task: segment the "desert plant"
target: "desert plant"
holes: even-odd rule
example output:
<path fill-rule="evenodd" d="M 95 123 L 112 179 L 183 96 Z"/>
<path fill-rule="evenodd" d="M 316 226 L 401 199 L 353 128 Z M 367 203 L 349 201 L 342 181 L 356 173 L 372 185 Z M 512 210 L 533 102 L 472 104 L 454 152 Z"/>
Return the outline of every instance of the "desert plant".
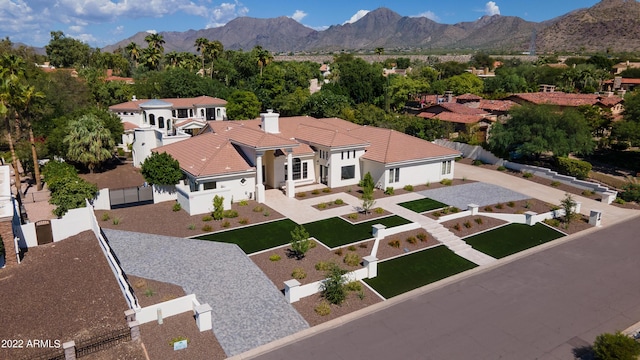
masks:
<path fill-rule="evenodd" d="M 483 224 L 483 219 L 481 218 L 475 218 L 474 220 L 476 224 L 480 225 Z"/>
<path fill-rule="evenodd" d="M 461 229 L 461 227 L 459 223 L 456 223 L 453 227 L 456 231 L 460 231 Z"/>
<path fill-rule="evenodd" d="M 515 202 L 511 201 L 509 201 L 508 203 L 507 201 L 507 206 L 513 208 L 515 206 Z"/>
<path fill-rule="evenodd" d="M 315 189 L 311 191 L 311 194 L 316 195 L 320 193 L 321 192 L 317 189 Z"/>
<path fill-rule="evenodd" d="M 406 191 L 413 191 L 414 189 L 412 185 L 406 185 L 402 188 Z"/>
<path fill-rule="evenodd" d="M 121 217 L 114 217 L 112 221 L 113 225 L 119 225 L 122 219 Z"/>
<path fill-rule="evenodd" d="M 151 288 L 147 288 L 144 293 L 144 294 L 146 297 L 150 297 L 154 295 L 155 295 L 155 293 Z"/>
<path fill-rule="evenodd" d="M 316 313 L 321 316 L 325 316 L 329 315 L 331 311 L 330 304 L 326 301 L 321 301 L 314 309 L 315 313 Z"/>
<path fill-rule="evenodd" d="M 366 249 L 368 246 L 368 244 L 366 243 L 360 243 L 358 246 L 361 248 Z"/>
<path fill-rule="evenodd" d="M 291 248 L 297 259 L 303 259 L 310 246 L 309 234 L 306 230 L 303 225 L 298 225 L 290 232 L 291 238 Z"/>
<path fill-rule="evenodd" d="M 317 245 L 316 241 L 310 239 L 309 242 L 309 249 L 312 249 L 317 247 Z"/>
<path fill-rule="evenodd" d="M 361 183 L 362 187 L 362 197 L 361 195 L 362 203 L 362 208 L 365 214 L 369 213 L 371 208 L 375 205 L 375 201 L 373 197 L 374 185 L 373 179 L 370 173 L 368 171 L 364 177 Z"/>
<path fill-rule="evenodd" d="M 357 295 L 360 300 L 364 300 L 365 296 L 365 295 L 364 291 L 360 290 L 362 291 L 358 291 Z"/>
<path fill-rule="evenodd" d="M 506 167 L 501 165 L 502 166 L 500 166 L 496 169 L 499 171 L 506 171 Z"/>
<path fill-rule="evenodd" d="M 333 204 L 340 205 L 344 204 L 344 201 L 341 199 L 337 199 L 333 202 L 335 203 Z"/>
<path fill-rule="evenodd" d="M 307 275 L 303 268 L 299 267 L 295 267 L 297 268 L 294 268 L 291 274 L 292 277 L 297 280 L 301 280 L 305 278 L 306 278 Z"/>
<path fill-rule="evenodd" d="M 533 202 L 529 200 L 526 200 L 524 206 L 526 209 L 530 209 L 533 205 Z"/>
<path fill-rule="evenodd" d="M 440 184 L 447 186 L 451 186 L 453 183 L 454 182 L 450 179 L 444 179 L 440 181 Z"/>
<path fill-rule="evenodd" d="M 321 203 L 316 206 L 320 209 L 325 209 L 327 208 L 327 204 L 325 203 Z"/>
<path fill-rule="evenodd" d="M 315 269 L 319 271 L 326 271 L 330 270 L 334 263 L 325 261 L 321 261 L 315 264 Z"/>
<path fill-rule="evenodd" d="M 352 292 L 355 292 L 362 291 L 363 288 L 361 283 L 358 281 L 351 281 L 345 284 L 345 290 Z"/>
<path fill-rule="evenodd" d="M 394 188 L 392 187 L 386 187 L 385 191 L 384 192 L 385 195 L 394 195 Z"/>
<path fill-rule="evenodd" d="M 207 222 L 213 220 L 213 217 L 210 215 L 206 215 L 202 217 L 202 221 L 205 222 Z"/>
<path fill-rule="evenodd" d="M 231 225 L 229 221 L 225 220 L 222 224 L 221 226 L 224 228 L 227 228 L 231 226 L 229 225 Z"/>
<path fill-rule="evenodd" d="M 281 260 L 281 256 L 278 254 L 272 254 L 274 255 L 270 255 L 269 258 L 270 261 L 275 262 Z"/>
<path fill-rule="evenodd" d="M 472 223 L 469 221 L 465 221 L 463 224 L 464 227 L 468 229 L 472 227 Z"/>
<path fill-rule="evenodd" d="M 352 220 L 357 220 L 358 218 L 358 214 L 356 213 L 351 213 L 347 215 L 348 218 Z"/>
<path fill-rule="evenodd" d="M 503 209 L 504 207 L 505 206 L 501 203 L 498 204 L 494 206 L 496 207 L 494 208 L 499 209 Z"/>
<path fill-rule="evenodd" d="M 263 206 L 257 205 L 259 206 L 255 206 L 252 211 L 255 212 L 263 212 L 264 210 Z"/>
<path fill-rule="evenodd" d="M 221 220 L 223 217 L 224 207 L 223 209 L 224 203 L 224 197 L 217 195 L 216 195 L 213 200 L 213 204 L 214 208 L 212 215 L 215 220 Z"/>
<path fill-rule="evenodd" d="M 196 226 L 194 223 L 191 223 L 188 225 L 188 229 L 191 230 L 195 230 Z"/>
<path fill-rule="evenodd" d="M 354 245 L 349 245 L 347 248 L 348 251 L 352 251 L 352 252 L 357 250 L 356 246 Z"/>
<path fill-rule="evenodd" d="M 207 224 L 202 227 L 202 231 L 207 232 L 211 232 L 213 228 L 212 227 L 210 224 Z"/>
<path fill-rule="evenodd" d="M 484 209 L 485 212 L 493 212 L 493 208 L 490 206 L 486 206 Z"/>
<path fill-rule="evenodd" d="M 435 217 L 439 217 L 443 215 L 442 212 L 443 211 L 436 211 L 431 214 Z"/>
<path fill-rule="evenodd" d="M 331 303 L 338 305 L 342 303 L 346 297 L 345 287 L 344 289 L 345 280 L 343 275 L 347 272 L 335 264 L 327 273 L 327 278 L 323 282 L 321 286 L 321 293 L 324 298 Z"/>
<path fill-rule="evenodd" d="M 247 218 L 241 218 L 239 221 L 240 224 L 245 225 L 249 224 L 249 219 Z"/>
<path fill-rule="evenodd" d="M 449 210 L 451 213 L 456 213 L 460 212 L 460 209 L 454 206 L 455 207 L 450 207 Z"/>
<path fill-rule="evenodd" d="M 380 207 L 378 207 L 374 209 L 374 212 L 377 214 L 382 214 L 384 213 L 384 209 Z"/>
<path fill-rule="evenodd" d="M 346 254 L 343 260 L 343 262 L 349 266 L 358 266 L 362 260 L 360 255 L 356 253 L 351 252 Z"/>
<path fill-rule="evenodd" d="M 565 229 L 567 229 L 572 221 L 576 216 L 575 210 L 576 202 L 570 194 L 566 193 L 565 192 L 565 196 L 561 202 L 561 207 L 565 212 L 564 221 Z"/>
<path fill-rule="evenodd" d="M 636 340 L 617 331 L 613 334 L 605 333 L 598 335 L 594 341 L 593 350 L 596 359 L 603 360 L 636 360 L 640 354 L 640 344 Z"/>
<path fill-rule="evenodd" d="M 424 185 L 427 187 L 430 187 L 430 181 L 426 181 L 428 182 Z"/>
<path fill-rule="evenodd" d="M 617 198 L 613 201 L 617 204 L 623 205 L 627 202 L 625 200 L 619 197 L 615 197 Z"/>
<path fill-rule="evenodd" d="M 331 193 L 332 191 L 332 189 L 330 188 L 323 188 L 322 191 L 324 193 Z"/>
<path fill-rule="evenodd" d="M 296 197 L 301 197 L 299 198 L 306 197 L 306 193 L 304 192 L 299 192 L 301 193 L 296 193 Z"/>
<path fill-rule="evenodd" d="M 177 212 L 181 210 L 182 208 L 180 203 L 178 202 L 176 202 L 172 207 L 172 211 L 175 212 Z"/>
<path fill-rule="evenodd" d="M 422 232 L 416 235 L 416 238 L 422 242 L 424 242 L 426 241 L 428 237 L 426 233 Z"/>
<path fill-rule="evenodd" d="M 586 197 L 594 196 L 595 192 L 591 190 L 583 190 L 581 194 Z"/>
<path fill-rule="evenodd" d="M 543 222 L 549 225 L 554 227 L 558 227 L 560 225 L 560 221 L 557 219 L 545 219 Z"/>
<path fill-rule="evenodd" d="M 267 210 L 266 209 L 263 213 L 263 216 L 267 217 L 270 216 L 270 212 Z"/>
<path fill-rule="evenodd" d="M 528 172 L 524 172 L 522 176 L 525 178 L 532 178 L 534 176 L 533 173 Z"/>
<path fill-rule="evenodd" d="M 483 165 L 483 162 L 480 160 L 477 159 L 473 161 L 472 164 L 472 165 L 477 166 Z"/>
<path fill-rule="evenodd" d="M 406 242 L 408 242 L 410 244 L 416 244 L 417 242 L 417 238 L 413 236 L 410 236 L 406 238 Z"/>
<path fill-rule="evenodd" d="M 558 181 L 553 181 L 549 184 L 553 187 L 557 187 L 560 186 L 561 183 Z"/>
<path fill-rule="evenodd" d="M 343 254 L 343 250 L 344 249 L 340 248 L 336 250 L 335 250 L 334 254 L 339 255 L 337 256 L 342 256 Z"/>
<path fill-rule="evenodd" d="M 238 212 L 236 210 L 230 209 L 229 210 L 225 210 L 223 213 L 223 217 L 226 218 L 235 218 L 239 216 Z"/>
<path fill-rule="evenodd" d="M 400 241 L 398 239 L 394 239 L 390 241 L 389 240 L 388 245 L 395 248 L 399 248 L 400 246 Z"/>
<path fill-rule="evenodd" d="M 106 221 L 110 220 L 110 214 L 105 212 L 105 213 L 102 214 L 101 219 L 102 221 Z"/>

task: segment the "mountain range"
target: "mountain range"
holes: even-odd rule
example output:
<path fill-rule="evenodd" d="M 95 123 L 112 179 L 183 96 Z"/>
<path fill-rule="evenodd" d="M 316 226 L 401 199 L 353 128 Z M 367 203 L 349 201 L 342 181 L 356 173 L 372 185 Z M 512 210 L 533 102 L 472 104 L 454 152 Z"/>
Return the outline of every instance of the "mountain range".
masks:
<path fill-rule="evenodd" d="M 196 51 L 194 44 L 196 39 L 201 37 L 220 41 L 226 49 L 250 49 L 257 45 L 276 53 L 299 52 L 328 52 L 346 50 L 372 50 L 380 47 L 386 50 L 483 50 L 499 52 L 522 52 L 532 50 L 539 52 L 574 52 L 578 51 L 597 52 L 631 52 L 640 50 L 640 3 L 635 0 L 603 0 L 592 7 L 573 11 L 562 16 L 542 22 L 530 22 L 518 17 L 496 15 L 483 17 L 475 21 L 452 24 L 441 24 L 424 17 L 410 17 L 402 16 L 387 8 L 380 8 L 370 12 L 356 22 L 330 26 L 327 30 L 318 31 L 307 27 L 288 17 L 282 17 L 263 19 L 240 16 L 221 27 L 181 32 L 160 32 L 165 41 L 165 51 Z M 102 51 L 112 51 L 133 42 L 146 47 L 144 39 L 149 33 L 140 32 L 115 44 L 105 47 Z"/>

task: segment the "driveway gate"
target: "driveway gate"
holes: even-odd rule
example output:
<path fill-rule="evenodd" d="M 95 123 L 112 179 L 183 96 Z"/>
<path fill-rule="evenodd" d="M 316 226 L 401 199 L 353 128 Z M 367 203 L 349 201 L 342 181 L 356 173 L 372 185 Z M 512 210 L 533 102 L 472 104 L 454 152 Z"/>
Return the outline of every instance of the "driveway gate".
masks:
<path fill-rule="evenodd" d="M 149 204 L 153 204 L 153 186 L 137 186 L 139 187 L 134 187 L 119 189 L 110 189 L 109 192 L 110 203 L 112 209 L 119 208 Z"/>

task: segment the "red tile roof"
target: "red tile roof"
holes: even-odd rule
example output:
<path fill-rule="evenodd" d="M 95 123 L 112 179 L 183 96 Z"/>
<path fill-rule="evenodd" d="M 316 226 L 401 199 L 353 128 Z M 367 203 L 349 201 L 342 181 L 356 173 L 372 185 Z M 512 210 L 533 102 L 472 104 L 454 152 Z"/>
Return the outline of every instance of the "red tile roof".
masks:
<path fill-rule="evenodd" d="M 490 100 L 482 99 L 480 101 L 479 108 L 488 111 L 508 111 L 514 106 L 519 105 L 511 100 Z"/>
<path fill-rule="evenodd" d="M 480 115 L 472 115 L 462 114 L 447 112 L 442 112 L 438 114 L 423 112 L 417 115 L 419 117 L 432 119 L 433 118 L 439 119 L 439 120 L 448 122 L 469 124 L 473 124 L 478 122 L 485 118 L 484 116 Z"/>
<path fill-rule="evenodd" d="M 522 100 L 534 104 L 549 104 L 553 105 L 575 107 L 583 105 L 595 105 L 599 103 L 608 106 L 612 106 L 623 101 L 623 99 L 617 96 L 605 96 L 594 94 L 577 94 L 558 92 L 537 92 L 535 93 L 521 93 L 512 95 L 507 99 L 514 99 L 514 101 Z"/>
<path fill-rule="evenodd" d="M 123 122 L 124 130 L 132 130 L 138 128 L 139 126 L 130 122 Z"/>
<path fill-rule="evenodd" d="M 157 99 L 173 104 L 173 108 L 188 108 L 198 106 L 224 106 L 228 103 L 225 100 L 207 96 L 199 96 L 201 97 L 189 98 L 177 98 Z M 112 111 L 139 111 L 140 109 L 139 105 L 152 99 L 138 99 L 136 100 L 130 101 L 110 106 L 109 109 Z"/>
<path fill-rule="evenodd" d="M 474 94 L 468 93 L 465 94 L 457 96 L 457 99 L 464 100 L 479 100 L 483 98 L 479 96 Z"/>
<path fill-rule="evenodd" d="M 429 106 L 422 111 L 426 112 L 439 113 L 444 112 L 448 112 L 467 115 L 487 115 L 488 113 L 481 109 L 468 106 L 463 104 L 456 103 L 450 102 L 452 103 L 446 103 L 436 104 Z"/>

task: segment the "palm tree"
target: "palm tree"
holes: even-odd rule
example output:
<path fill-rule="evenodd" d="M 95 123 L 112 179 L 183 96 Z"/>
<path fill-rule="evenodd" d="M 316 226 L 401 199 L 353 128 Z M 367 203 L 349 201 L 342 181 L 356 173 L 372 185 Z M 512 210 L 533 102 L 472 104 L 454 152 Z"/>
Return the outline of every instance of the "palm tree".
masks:
<path fill-rule="evenodd" d="M 151 47 L 143 49 L 142 56 L 143 63 L 151 70 L 158 70 L 159 68 L 160 62 L 162 58 L 162 54 L 157 48 Z"/>
<path fill-rule="evenodd" d="M 385 54 L 384 53 L 384 48 L 382 47 L 376 47 L 375 50 L 375 54 L 378 55 L 378 62 L 381 62 L 381 55 Z"/>
<path fill-rule="evenodd" d="M 24 121 L 28 130 L 34 169 L 34 177 L 36 182 L 36 186 L 38 191 L 42 189 L 38 159 L 34 135 L 32 125 L 30 118 L 30 110 L 29 108 L 33 100 L 45 98 L 44 93 L 36 91 L 34 86 L 27 85 L 25 86 L 20 86 L 19 91 L 15 94 L 14 99 L 16 106 L 16 121 L 18 128 L 21 120 L 25 120 Z"/>
<path fill-rule="evenodd" d="M 168 53 L 167 53 L 165 57 L 166 63 L 171 67 L 176 67 L 178 62 L 178 54 L 176 51 L 172 51 Z"/>
<path fill-rule="evenodd" d="M 159 70 L 160 61 L 164 53 L 164 47 L 165 41 L 162 35 L 155 33 L 154 34 L 150 34 L 145 37 L 145 40 L 148 44 L 148 48 L 144 50 L 145 59 L 148 64 L 152 65 L 152 69 Z"/>
<path fill-rule="evenodd" d="M 21 65 L 24 61 L 20 58 L 12 54 L 8 55 L 5 54 L 0 60 L 0 114 L 4 119 L 5 126 L 7 131 L 6 138 L 9 145 L 14 170 L 16 193 L 16 198 L 19 204 L 21 203 L 21 195 L 20 184 L 21 184 L 19 168 L 19 161 L 15 152 L 13 137 L 11 133 L 11 127 L 9 121 L 9 107 L 13 91 L 18 84 L 19 76 L 23 74 L 23 69 Z"/>
<path fill-rule="evenodd" d="M 130 42 L 126 47 L 125 50 L 129 57 L 134 63 L 136 68 L 138 67 L 138 62 L 140 58 L 141 54 L 141 49 L 139 45 L 134 42 Z"/>
<path fill-rule="evenodd" d="M 197 38 L 194 45 L 196 46 L 198 53 L 199 51 L 201 55 L 202 67 L 201 66 L 202 70 L 204 73 L 205 63 L 205 55 L 207 48 L 209 45 L 209 40 L 205 38 L 201 37 Z"/>
<path fill-rule="evenodd" d="M 162 35 L 161 35 L 157 33 L 146 35 L 145 40 L 148 44 L 148 46 L 154 48 L 158 49 L 162 54 L 164 51 L 164 47 L 165 41 Z"/>
<path fill-rule="evenodd" d="M 269 51 L 265 49 L 263 49 L 260 45 L 256 45 L 253 50 L 255 58 L 256 57 L 258 65 L 260 69 L 260 77 L 262 77 L 263 67 L 270 63 L 273 59 L 273 57 Z"/>
<path fill-rule="evenodd" d="M 91 173 L 102 163 L 112 157 L 112 150 L 115 145 L 110 132 L 95 115 L 89 114 L 69 122 L 69 134 L 64 138 L 64 142 L 68 144 L 69 148 L 67 156 L 69 160 L 78 162 L 88 167 Z"/>

